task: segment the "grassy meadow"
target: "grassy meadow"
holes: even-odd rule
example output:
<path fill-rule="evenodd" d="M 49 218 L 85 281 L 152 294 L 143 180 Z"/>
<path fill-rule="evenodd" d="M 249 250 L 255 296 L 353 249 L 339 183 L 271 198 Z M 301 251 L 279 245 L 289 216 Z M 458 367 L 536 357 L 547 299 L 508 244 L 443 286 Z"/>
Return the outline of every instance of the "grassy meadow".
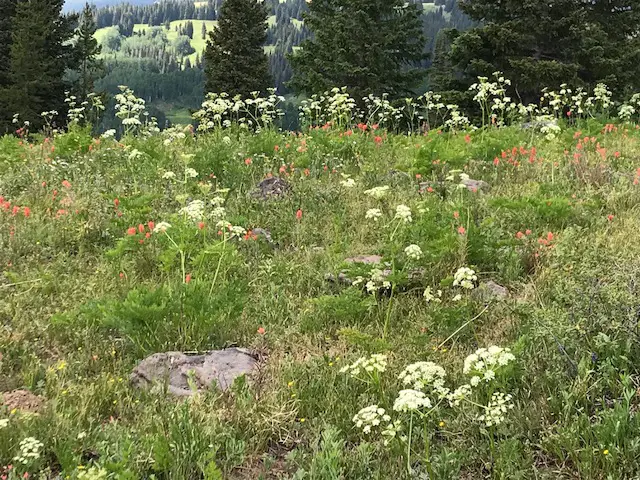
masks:
<path fill-rule="evenodd" d="M 296 134 L 267 129 L 256 135 L 234 128 L 195 135 L 190 131 L 98 139 L 79 126 L 55 137 L 0 138 L 0 393 L 0 474 L 2 478 L 167 479 L 632 479 L 640 474 L 639 372 L 640 268 L 640 132 L 631 122 L 585 119 L 563 124 L 555 138 L 518 126 L 455 133 L 437 130 L 409 137 L 363 126 L 351 130 L 327 127 Z M 133 367 L 149 354 L 167 351 L 201 352 L 238 345 L 257 353 L 260 367 L 225 393 L 212 384 L 206 393 L 179 400 L 160 389 L 138 390 L 128 380 Z M 280 177 L 291 188 L 266 200 L 253 192 L 268 177 Z M 370 263 L 349 260 L 366 255 Z"/>

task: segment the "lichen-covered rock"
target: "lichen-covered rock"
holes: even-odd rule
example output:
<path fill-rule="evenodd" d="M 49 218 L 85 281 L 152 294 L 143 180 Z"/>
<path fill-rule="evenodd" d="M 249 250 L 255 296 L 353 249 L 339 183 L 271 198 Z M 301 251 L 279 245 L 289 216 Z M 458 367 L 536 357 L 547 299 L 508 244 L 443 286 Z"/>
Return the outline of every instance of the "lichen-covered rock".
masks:
<path fill-rule="evenodd" d="M 485 281 L 487 282 L 482 282 L 474 292 L 475 296 L 481 299 L 486 301 L 497 300 L 501 300 L 505 299 L 509 297 L 509 292 L 507 288 L 491 280 Z"/>
<path fill-rule="evenodd" d="M 259 183 L 256 189 L 252 193 L 253 197 L 265 199 L 281 197 L 285 195 L 289 192 L 291 188 L 290 184 L 280 177 L 271 177 L 265 179 Z"/>
<path fill-rule="evenodd" d="M 468 190 L 473 192 L 484 191 L 488 191 L 490 187 L 488 183 L 482 180 L 476 180 L 469 178 L 465 179 L 462 179 L 461 182 Z"/>
<path fill-rule="evenodd" d="M 240 348 L 231 348 L 194 355 L 178 352 L 167 352 L 154 354 L 144 359 L 133 371 L 130 377 L 131 382 L 138 387 L 147 388 L 155 385 L 166 386 L 167 392 L 177 396 L 189 396 L 207 389 L 215 382 L 220 389 L 224 391 L 228 389 L 236 378 L 246 374 L 250 375 L 255 369 L 258 363 L 257 359 L 250 351 Z"/>

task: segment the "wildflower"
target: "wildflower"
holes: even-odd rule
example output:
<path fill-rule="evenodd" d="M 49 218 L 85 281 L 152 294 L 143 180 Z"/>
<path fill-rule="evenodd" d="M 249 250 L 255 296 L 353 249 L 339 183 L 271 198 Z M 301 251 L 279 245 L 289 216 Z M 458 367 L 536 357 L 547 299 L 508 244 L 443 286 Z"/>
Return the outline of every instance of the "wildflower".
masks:
<path fill-rule="evenodd" d="M 5 428 L 9 425 L 9 419 L 0 419 L 0 429 Z"/>
<path fill-rule="evenodd" d="M 69 181 L 65 180 L 62 182 L 62 186 L 63 186 L 68 189 L 71 188 L 71 185 Z"/>
<path fill-rule="evenodd" d="M 519 231 L 516 233 L 516 237 L 517 239 L 521 239 L 526 235 L 523 232 Z"/>
<path fill-rule="evenodd" d="M 252 164 L 252 159 L 250 158 L 246 158 L 244 161 L 245 165 L 247 165 L 247 166 Z"/>
<path fill-rule="evenodd" d="M 371 209 L 367 210 L 365 217 L 367 219 L 372 219 L 376 221 L 383 216 L 382 212 L 380 209 L 374 208 L 375 209 Z"/>
<path fill-rule="evenodd" d="M 470 396 L 472 392 L 472 387 L 468 384 L 463 384 L 451 393 L 448 395 L 448 399 L 451 406 L 459 406 L 462 400 Z"/>
<path fill-rule="evenodd" d="M 259 327 L 257 330 L 257 333 L 261 335 L 263 335 L 267 332 L 266 331 L 263 327 Z"/>
<path fill-rule="evenodd" d="M 475 271 L 467 267 L 460 267 L 454 275 L 454 279 L 453 286 L 459 286 L 465 289 L 469 289 L 469 290 L 474 288 L 474 282 L 477 281 L 477 277 Z"/>
<path fill-rule="evenodd" d="M 382 373 L 386 370 L 387 364 L 387 356 L 380 354 L 373 354 L 368 358 L 362 357 L 357 360 L 353 364 L 344 366 L 340 369 L 340 373 L 347 373 L 353 377 L 357 377 L 361 372 L 363 370 L 370 374 L 376 372 Z"/>
<path fill-rule="evenodd" d="M 427 303 L 429 303 L 433 301 L 436 302 L 441 302 L 440 298 L 442 295 L 442 290 L 437 290 L 435 296 L 431 287 L 427 287 L 424 291 L 423 296 Z"/>
<path fill-rule="evenodd" d="M 413 260 L 418 260 L 423 257 L 423 253 L 421 249 L 418 245 L 413 244 L 408 246 L 404 249 L 405 255 L 406 253 L 407 257 Z"/>
<path fill-rule="evenodd" d="M 385 446 L 388 445 L 391 440 L 397 436 L 398 432 L 400 432 L 402 427 L 400 421 L 397 420 L 392 423 L 390 423 L 382 430 L 381 434 L 384 438 L 383 442 Z"/>
<path fill-rule="evenodd" d="M 412 389 L 423 391 L 426 387 L 430 387 L 438 391 L 444 391 L 444 381 L 446 374 L 444 368 L 432 362 L 421 361 L 409 365 L 399 374 L 398 379 L 405 385 L 410 385 Z"/>
<path fill-rule="evenodd" d="M 398 219 L 406 223 L 410 223 L 412 220 L 412 214 L 410 209 L 408 206 L 401 204 L 396 207 L 396 212 L 395 219 Z"/>
<path fill-rule="evenodd" d="M 198 172 L 195 169 L 188 167 L 185 170 L 185 175 L 186 177 L 195 178 L 198 176 Z"/>
<path fill-rule="evenodd" d="M 185 279 L 185 283 L 188 284 L 191 282 L 192 276 L 190 273 L 188 274 L 186 274 Z"/>
<path fill-rule="evenodd" d="M 163 174 L 162 178 L 166 180 L 172 180 L 176 178 L 176 174 L 175 173 L 171 171 L 168 171 Z"/>
<path fill-rule="evenodd" d="M 460 302 L 458 301 L 462 300 L 462 295 L 460 294 L 456 294 L 452 299 L 453 302 Z"/>
<path fill-rule="evenodd" d="M 525 236 L 526 234 L 527 236 L 532 234 L 532 231 L 529 229 L 528 228 L 525 232 Z"/>
<path fill-rule="evenodd" d="M 25 206 L 24 208 L 23 206 L 23 214 L 25 218 L 27 218 L 31 215 L 31 211 L 29 207 Z"/>
<path fill-rule="evenodd" d="M 187 216 L 190 220 L 194 221 L 198 221 L 202 219 L 204 215 L 205 203 L 201 200 L 193 200 L 186 206 L 179 210 L 179 213 Z"/>
<path fill-rule="evenodd" d="M 302 210 L 300 209 L 298 209 L 296 213 L 296 218 L 297 220 L 301 220 L 302 216 Z"/>
<path fill-rule="evenodd" d="M 149 221 L 147 224 L 148 227 L 150 231 L 153 231 L 155 227 L 155 223 L 153 221 Z"/>
<path fill-rule="evenodd" d="M 463 373 L 468 374 L 472 373 L 475 376 L 481 376 L 487 382 L 495 378 L 495 371 L 501 367 L 507 365 L 516 359 L 509 348 L 503 348 L 494 345 L 488 348 L 481 348 L 466 358 L 464 362 Z"/>
<path fill-rule="evenodd" d="M 347 178 L 339 183 L 346 188 L 351 188 L 355 187 L 356 183 L 354 179 L 350 178 Z"/>
<path fill-rule="evenodd" d="M 352 419 L 358 429 L 362 429 L 363 433 L 368 434 L 375 428 L 380 426 L 382 422 L 390 422 L 391 418 L 386 412 L 384 408 L 381 408 L 376 405 L 372 405 L 361 409 Z"/>
<path fill-rule="evenodd" d="M 136 228 L 134 227 L 130 227 L 129 229 L 128 227 L 127 234 L 130 236 L 136 235 Z"/>
<path fill-rule="evenodd" d="M 602 455 L 607 455 L 609 454 L 609 450 L 608 449 L 604 449 L 602 453 L 604 454 Z"/>
<path fill-rule="evenodd" d="M 410 389 L 400 391 L 398 396 L 394 402 L 393 410 L 400 412 L 406 412 L 418 410 L 424 407 L 431 408 L 432 405 L 430 399 L 421 391 Z"/>
<path fill-rule="evenodd" d="M 383 141 L 382 137 L 378 136 L 375 136 L 374 141 L 377 145 L 380 145 Z"/>
<path fill-rule="evenodd" d="M 154 229 L 153 228 L 154 233 L 165 232 L 166 232 L 167 229 L 171 227 L 171 226 L 169 223 L 165 222 L 160 222 L 160 223 L 156 225 Z"/>
<path fill-rule="evenodd" d="M 198 228 L 201 230 L 203 230 L 205 226 L 205 223 L 201 221 L 198 224 Z"/>
<path fill-rule="evenodd" d="M 614 217 L 614 215 L 610 214 L 607 217 L 607 218 L 609 222 L 613 221 Z"/>
<path fill-rule="evenodd" d="M 138 231 L 139 233 L 143 233 L 145 230 L 145 226 L 143 224 L 139 224 L 138 227 Z"/>
<path fill-rule="evenodd" d="M 464 235 L 466 233 L 466 229 L 462 226 L 458 227 L 457 231 L 460 235 Z"/>
<path fill-rule="evenodd" d="M 458 219 L 460 215 L 458 211 L 454 211 L 453 216 L 456 219 Z"/>
<path fill-rule="evenodd" d="M 32 437 L 27 437 L 20 442 L 19 447 L 19 453 L 14 457 L 14 461 L 27 465 L 32 461 L 39 459 L 41 451 L 44 445 L 39 441 Z"/>
<path fill-rule="evenodd" d="M 514 405 L 511 403 L 512 397 L 510 394 L 506 394 L 499 392 L 494 392 L 489 403 L 485 408 L 485 414 L 479 416 L 477 420 L 484 421 L 487 427 L 496 426 L 504 422 L 505 414 L 509 409 L 513 409 Z"/>
<path fill-rule="evenodd" d="M 375 187 L 368 190 L 364 191 L 364 194 L 376 199 L 382 199 L 386 194 L 389 190 L 389 186 L 378 186 L 380 187 Z"/>

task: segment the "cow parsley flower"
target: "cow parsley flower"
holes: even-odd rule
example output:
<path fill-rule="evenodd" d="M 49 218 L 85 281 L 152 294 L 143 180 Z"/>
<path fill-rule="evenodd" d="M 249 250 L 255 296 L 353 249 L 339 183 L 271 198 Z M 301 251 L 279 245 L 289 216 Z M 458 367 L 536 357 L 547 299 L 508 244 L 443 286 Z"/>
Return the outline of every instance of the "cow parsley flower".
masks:
<path fill-rule="evenodd" d="M 393 407 L 394 411 L 402 412 L 406 412 L 418 410 L 422 408 L 431 408 L 432 405 L 430 399 L 421 391 L 410 389 L 400 391 L 398 396 L 394 402 L 394 406 Z"/>
<path fill-rule="evenodd" d="M 114 138 L 116 134 L 116 130 L 114 129 L 108 129 L 110 130 L 106 130 L 101 136 L 101 138 L 106 139 Z"/>
<path fill-rule="evenodd" d="M 371 209 L 367 210 L 365 217 L 367 219 L 372 219 L 376 221 L 383 216 L 382 212 L 380 209 L 374 208 L 375 209 Z"/>
<path fill-rule="evenodd" d="M 363 433 L 367 434 L 371 433 L 372 429 L 379 427 L 383 422 L 387 423 L 390 422 L 391 418 L 386 412 L 384 408 L 381 408 L 376 405 L 372 405 L 361 409 L 352 419 L 358 429 L 362 429 Z"/>
<path fill-rule="evenodd" d="M 185 168 L 185 175 L 186 177 L 195 178 L 198 176 L 198 172 L 194 169 L 190 167 L 186 167 L 188 168 Z"/>
<path fill-rule="evenodd" d="M 369 374 L 378 373 L 382 373 L 386 370 L 387 364 L 387 356 L 382 354 L 372 354 L 369 358 L 363 357 L 359 358 L 352 365 L 347 365 L 340 369 L 340 373 L 348 373 L 351 377 L 356 377 L 363 371 Z"/>
<path fill-rule="evenodd" d="M 32 437 L 27 437 L 20 442 L 19 447 L 19 453 L 14 457 L 14 461 L 26 465 L 32 461 L 36 460 L 40 458 L 41 451 L 43 447 L 43 443 Z"/>
<path fill-rule="evenodd" d="M 492 346 L 487 349 L 482 347 L 474 353 L 466 357 L 463 368 L 463 373 L 473 375 L 470 381 L 473 386 L 477 386 L 482 380 L 489 382 L 495 378 L 496 371 L 501 367 L 505 366 L 515 360 L 515 356 L 511 352 L 509 348 L 504 348 L 496 346 Z"/>
<path fill-rule="evenodd" d="M 166 232 L 167 229 L 171 227 L 171 226 L 169 223 L 165 222 L 161 222 L 157 224 L 156 224 L 154 228 L 154 233 L 157 233 Z"/>
<path fill-rule="evenodd" d="M 485 408 L 485 413 L 479 416 L 478 420 L 483 421 L 487 427 L 496 426 L 504 422 L 507 411 L 514 408 L 512 401 L 512 395 L 499 392 L 495 392 L 492 396 L 491 400 Z"/>
<path fill-rule="evenodd" d="M 195 222 L 203 220 L 204 215 L 205 205 L 202 200 L 193 200 L 186 206 L 180 209 L 179 213 L 187 216 L 191 220 Z"/>
<path fill-rule="evenodd" d="M 443 391 L 446 374 L 444 368 L 432 362 L 426 361 L 421 361 L 409 365 L 399 374 L 398 378 L 405 386 L 410 385 L 412 389 L 422 391 L 429 387 L 437 391 Z"/>
<path fill-rule="evenodd" d="M 463 384 L 455 390 L 448 395 L 450 406 L 459 406 L 462 400 L 469 397 L 472 393 L 472 389 L 471 385 L 467 384 Z"/>
<path fill-rule="evenodd" d="M 385 427 L 381 433 L 384 439 L 383 443 L 385 446 L 389 444 L 392 439 L 396 437 L 398 433 L 402 430 L 402 425 L 400 421 L 397 420 L 391 423 L 390 423 Z"/>
<path fill-rule="evenodd" d="M 432 302 L 437 303 L 441 302 L 442 292 L 442 290 L 437 290 L 434 295 L 434 293 L 431 287 L 427 287 L 424 291 L 423 296 L 426 302 L 428 303 Z"/>
<path fill-rule="evenodd" d="M 168 171 L 163 174 L 162 178 L 166 180 L 172 180 L 176 178 L 176 174 L 172 171 Z"/>
<path fill-rule="evenodd" d="M 454 279 L 453 286 L 459 286 L 465 289 L 469 289 L 469 290 L 474 288 L 474 284 L 477 280 L 477 276 L 475 271 L 467 267 L 460 267 L 454 275 Z"/>
<path fill-rule="evenodd" d="M 356 183 L 354 179 L 350 178 L 345 178 L 347 179 L 343 180 L 340 182 L 343 187 L 348 188 L 352 188 L 356 186 Z"/>
<path fill-rule="evenodd" d="M 411 223 L 412 221 L 412 214 L 411 210 L 408 206 L 401 204 L 396 207 L 396 212 L 395 219 L 401 220 L 402 221 L 406 223 Z"/>
<path fill-rule="evenodd" d="M 0 429 L 6 428 L 9 424 L 9 419 L 0 419 Z"/>
<path fill-rule="evenodd" d="M 403 249 L 408 258 L 409 258 L 413 260 L 418 260 L 423 257 L 423 253 L 421 249 L 418 245 L 412 244 Z"/>
<path fill-rule="evenodd" d="M 364 191 L 364 194 L 376 199 L 380 200 L 381 199 L 386 195 L 389 190 L 389 186 L 380 186 L 378 187 L 374 187 L 368 190 Z"/>

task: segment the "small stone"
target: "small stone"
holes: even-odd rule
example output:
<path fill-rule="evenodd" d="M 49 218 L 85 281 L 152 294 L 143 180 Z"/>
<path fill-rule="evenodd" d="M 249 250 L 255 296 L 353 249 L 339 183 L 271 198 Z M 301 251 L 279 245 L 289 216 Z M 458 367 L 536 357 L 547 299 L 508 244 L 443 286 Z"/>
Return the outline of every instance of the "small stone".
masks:
<path fill-rule="evenodd" d="M 502 300 L 508 298 L 510 294 L 507 288 L 498 284 L 491 280 L 485 281 L 487 282 L 482 282 L 474 292 L 476 296 L 484 300 Z"/>
<path fill-rule="evenodd" d="M 291 187 L 290 184 L 280 177 L 271 177 L 265 179 L 259 183 L 256 189 L 252 192 L 252 196 L 259 198 L 266 199 L 278 197 L 286 195 L 290 191 Z"/>
<path fill-rule="evenodd" d="M 370 264 L 380 264 L 382 261 L 382 257 L 377 255 L 358 255 L 356 256 L 345 259 L 346 264 L 347 263 Z"/>
<path fill-rule="evenodd" d="M 27 390 L 13 390 L 13 391 L 0 394 L 1 404 L 10 411 L 15 409 L 22 412 L 37 413 L 42 409 L 44 403 L 42 397 L 38 396 Z"/>
<path fill-rule="evenodd" d="M 461 184 L 465 185 L 468 190 L 473 192 L 477 192 L 481 190 L 485 191 L 489 190 L 490 186 L 488 183 L 482 180 L 475 180 L 470 178 L 468 179 L 462 179 Z"/>
<path fill-rule="evenodd" d="M 156 385 L 161 386 L 165 385 L 169 394 L 182 397 L 191 395 L 204 391 L 215 382 L 222 391 L 226 391 L 237 377 L 245 374 L 250 375 L 256 368 L 258 361 L 248 350 L 241 348 L 228 348 L 228 349 L 212 351 L 202 354 L 188 354 L 181 352 L 167 352 L 154 354 L 144 359 L 133 371 L 130 377 L 131 382 L 137 387 L 146 388 Z"/>

